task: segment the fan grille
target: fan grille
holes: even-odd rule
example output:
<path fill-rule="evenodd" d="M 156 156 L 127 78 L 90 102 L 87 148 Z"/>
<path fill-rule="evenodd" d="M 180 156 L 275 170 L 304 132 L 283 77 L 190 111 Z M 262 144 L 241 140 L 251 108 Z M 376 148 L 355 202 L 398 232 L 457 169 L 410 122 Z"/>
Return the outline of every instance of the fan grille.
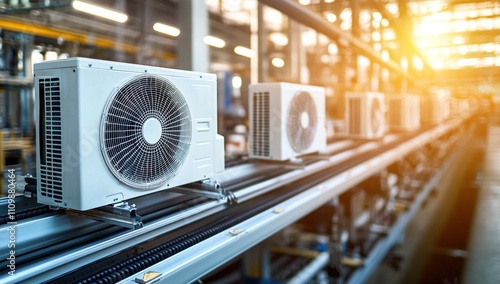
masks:
<path fill-rule="evenodd" d="M 405 114 L 405 113 L 403 109 L 403 98 L 392 98 L 389 100 L 389 104 L 388 123 L 390 127 L 404 127 L 403 122 L 403 118 Z"/>
<path fill-rule="evenodd" d="M 106 163 L 113 174 L 122 182 L 133 187 L 141 189 L 149 189 L 154 188 L 168 181 L 176 174 L 186 158 L 191 140 L 191 119 L 188 106 L 181 92 L 167 79 L 157 75 L 143 74 L 134 77 L 118 87 L 107 103 L 101 124 L 101 147 Z M 158 127 L 150 127 L 151 123 Z"/>
<path fill-rule="evenodd" d="M 287 133 L 292 148 L 295 152 L 300 153 L 308 149 L 312 145 L 316 131 L 317 125 L 317 113 L 315 103 L 311 95 L 307 92 L 298 92 L 293 98 L 289 107 L 287 125 Z"/>
<path fill-rule="evenodd" d="M 383 123 L 384 123 L 383 118 L 382 106 L 379 99 L 375 98 L 373 98 L 371 102 L 371 129 L 374 134 L 376 134 L 382 131 Z"/>

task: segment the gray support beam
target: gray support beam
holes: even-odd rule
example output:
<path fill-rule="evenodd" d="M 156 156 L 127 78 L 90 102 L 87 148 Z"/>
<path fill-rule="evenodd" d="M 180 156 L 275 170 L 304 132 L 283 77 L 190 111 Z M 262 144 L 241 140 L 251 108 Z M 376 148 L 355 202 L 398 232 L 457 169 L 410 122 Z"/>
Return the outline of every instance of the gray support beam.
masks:
<path fill-rule="evenodd" d="M 253 50 L 259 50 L 259 15 L 258 17 L 259 11 L 259 6 L 263 5 L 255 1 L 255 6 L 250 11 L 251 20 L 250 21 L 250 29 L 251 33 L 250 38 L 250 48 Z M 250 59 L 250 83 L 258 83 L 260 78 L 259 77 L 259 68 L 260 64 L 258 55 L 258 51 L 255 56 Z"/>
<path fill-rule="evenodd" d="M 301 25 L 292 19 L 288 18 L 288 28 L 287 35 L 289 42 L 286 48 L 288 62 L 286 62 L 287 66 L 286 66 L 288 73 L 288 77 L 291 81 L 296 82 L 300 82 L 300 74 L 302 51 L 303 47 L 301 43 Z"/>
<path fill-rule="evenodd" d="M 115 32 L 114 30 L 115 38 L 115 46 L 118 46 L 117 47 L 124 42 L 125 42 L 125 34 L 120 32 L 120 28 L 121 30 L 123 28 L 118 25 L 114 26 Z M 124 51 L 119 48 L 116 48 L 114 54 L 113 53 L 114 56 L 113 60 L 120 62 L 126 62 L 126 55 Z M 121 0 L 116 2 L 114 6 L 116 10 L 123 11 L 127 11 L 126 6 L 127 8 L 127 1 L 123 0 Z M 148 24 L 147 28 L 151 29 L 152 25 L 149 19 L 145 18 L 143 20 L 144 25 Z M 148 32 L 144 31 L 143 32 L 141 36 L 142 38 Z"/>
<path fill-rule="evenodd" d="M 190 70 L 200 72 L 208 72 L 209 64 L 209 51 L 208 47 L 204 42 L 204 38 L 208 33 L 208 11 L 204 1 L 196 0 L 184 0 L 178 1 L 179 5 L 179 17 L 178 19 L 180 32 L 177 54 L 178 54 L 177 67 L 181 69 Z"/>
<path fill-rule="evenodd" d="M 150 24 L 151 14 L 151 10 L 152 0 L 145 0 L 143 5 L 141 7 L 142 11 L 139 12 L 142 14 L 142 23 L 140 28 L 141 32 L 137 40 L 138 44 L 138 50 L 136 54 L 136 64 L 147 64 L 146 59 L 147 55 L 150 51 L 150 43 L 146 40 L 146 36 L 151 28 Z"/>
<path fill-rule="evenodd" d="M 293 0 L 284 0 L 280 1 L 270 0 L 258 0 L 262 3 L 276 9 L 299 22 L 314 29 L 318 32 L 322 33 L 331 39 L 337 41 L 341 45 L 345 46 L 349 44 L 360 53 L 388 68 L 406 77 L 412 82 L 416 82 L 415 78 L 405 72 L 402 71 L 399 64 L 392 61 L 384 61 L 379 53 L 375 52 L 372 47 L 349 34 L 343 31 L 338 27 L 330 23 L 314 12 L 309 10 Z"/>
<path fill-rule="evenodd" d="M 258 64 L 258 82 L 267 82 L 269 71 L 269 66 L 267 52 L 267 31 L 265 27 L 264 14 L 264 8 L 262 4 L 258 3 L 257 15 L 258 19 L 258 30 L 257 34 L 258 40 L 257 56 Z"/>
<path fill-rule="evenodd" d="M 403 31 L 412 31 L 411 24 L 411 20 L 408 13 L 408 0 L 399 0 L 398 2 L 399 6 L 400 24 L 401 22 Z M 406 59 L 407 65 L 401 68 L 405 71 L 409 70 L 412 63 L 412 54 L 411 50 L 412 48 L 410 40 L 404 39 L 400 41 L 400 64 L 405 57 Z M 403 94 L 408 92 L 408 81 L 404 78 L 400 78 L 400 85 L 399 92 Z"/>
<path fill-rule="evenodd" d="M 358 1 L 350 1 L 349 4 L 352 12 L 351 21 L 351 33 L 354 38 L 360 38 L 360 29 L 359 20 L 360 6 Z M 352 61 L 351 66 L 355 71 L 355 75 L 356 82 L 354 83 L 356 86 L 351 85 L 350 87 L 359 90 L 361 85 L 363 84 L 362 80 L 361 71 L 359 65 L 359 54 L 355 49 L 352 53 L 353 63 Z M 360 88 L 363 89 L 365 88 Z"/>

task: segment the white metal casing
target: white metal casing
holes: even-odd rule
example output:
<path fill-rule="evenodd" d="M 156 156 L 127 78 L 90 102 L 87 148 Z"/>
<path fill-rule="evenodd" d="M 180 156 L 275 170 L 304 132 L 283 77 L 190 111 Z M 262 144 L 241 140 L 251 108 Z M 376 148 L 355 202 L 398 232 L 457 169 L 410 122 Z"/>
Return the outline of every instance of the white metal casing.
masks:
<path fill-rule="evenodd" d="M 249 157 L 253 158 L 282 161 L 295 159 L 300 156 L 306 154 L 323 151 L 326 147 L 327 141 L 325 123 L 325 91 L 324 87 L 278 82 L 271 83 L 258 83 L 249 85 L 249 144 Z M 306 92 L 311 96 L 314 102 L 314 107 L 316 111 L 314 134 L 311 142 L 307 148 L 299 151 L 294 150 L 287 129 L 287 124 L 289 121 L 289 112 L 292 100 L 302 92 Z M 303 127 L 298 124 L 297 127 Z"/>
<path fill-rule="evenodd" d="M 472 111 L 472 106 L 471 104 L 472 100 L 456 98 L 451 98 L 450 101 L 450 116 L 454 116 L 467 117 Z"/>
<path fill-rule="evenodd" d="M 384 94 L 375 92 L 346 92 L 346 133 L 349 137 L 364 139 L 370 139 L 379 138 L 383 136 L 386 131 Z"/>
<path fill-rule="evenodd" d="M 86 210 L 118 202 L 180 185 L 210 178 L 224 169 L 224 142 L 222 136 L 217 135 L 216 90 L 216 75 L 155 67 L 82 58 L 70 58 L 61 60 L 40 63 L 34 65 L 37 107 L 37 155 L 38 203 L 79 210 Z M 110 96 L 120 84 L 133 77 L 145 73 L 157 75 L 167 79 L 180 91 L 187 103 L 192 123 L 190 145 L 184 162 L 172 178 L 163 184 L 146 190 L 134 188 L 118 180 L 112 173 L 105 162 L 100 146 L 100 127 L 104 109 Z M 46 111 L 41 111 L 40 92 L 45 98 L 51 90 L 60 98 L 60 116 L 61 124 L 60 133 L 48 133 L 44 127 L 43 133 L 40 129 L 46 125 Z M 60 150 L 52 165 L 42 165 L 41 155 L 46 155 L 46 148 L 42 148 L 51 134 L 60 134 Z M 43 187 L 49 183 L 51 187 Z"/>
<path fill-rule="evenodd" d="M 446 95 L 430 95 L 421 98 L 421 124 L 438 124 L 446 120 L 450 115 L 451 108 L 450 105 L 450 97 Z"/>
<path fill-rule="evenodd" d="M 400 95 L 391 95 L 387 97 L 387 125 L 391 130 L 395 130 L 412 131 L 420 128 L 420 97 L 416 95 L 408 94 L 402 94 Z"/>

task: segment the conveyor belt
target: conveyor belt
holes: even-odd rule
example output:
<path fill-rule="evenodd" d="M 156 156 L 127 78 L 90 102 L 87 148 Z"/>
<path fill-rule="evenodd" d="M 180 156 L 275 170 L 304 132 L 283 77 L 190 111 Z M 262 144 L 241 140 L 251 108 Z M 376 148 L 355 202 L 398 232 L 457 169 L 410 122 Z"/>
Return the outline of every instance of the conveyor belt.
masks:
<path fill-rule="evenodd" d="M 303 191 L 333 175 L 340 173 L 359 163 L 376 156 L 413 137 L 414 134 L 401 135 L 401 138 L 396 140 L 368 153 L 361 154 L 351 159 L 337 165 L 328 168 L 312 176 L 309 176 L 291 185 L 286 186 L 258 198 L 253 204 L 258 204 L 256 207 L 240 206 L 229 212 L 223 212 L 225 216 L 221 217 L 216 221 L 169 241 L 162 245 L 106 269 L 83 279 L 80 279 L 78 283 L 101 283 L 97 280 L 101 280 L 105 283 L 113 283 L 140 271 L 181 251 L 193 245 L 229 228 L 234 225 L 243 221 Z M 64 278 L 58 282 L 53 283 L 66 283 L 68 279 Z"/>
<path fill-rule="evenodd" d="M 92 252 L 98 243 L 111 243 L 115 244 L 106 249 L 108 255 L 100 255 L 97 259 L 103 259 L 120 251 L 126 251 L 126 244 L 132 244 L 129 248 L 145 242 L 157 242 L 162 235 L 166 239 L 161 245 L 149 249 L 150 257 L 154 250 L 161 253 L 162 249 L 156 249 L 176 239 L 183 240 L 189 240 L 188 244 L 192 245 L 201 240 L 197 235 L 201 234 L 206 236 L 216 234 L 216 229 L 234 219 L 236 223 L 259 213 L 259 210 L 253 211 L 248 209 L 255 204 L 259 204 L 259 208 L 268 208 L 318 183 L 370 158 L 382 154 L 386 151 L 427 131 L 426 129 L 416 132 L 397 135 L 391 139 L 373 142 L 357 141 L 347 147 L 333 151 L 332 157 L 305 157 L 305 169 L 294 169 L 264 165 L 262 171 L 254 169 L 252 163 L 243 163 L 228 170 L 230 176 L 232 170 L 237 173 L 221 183 L 237 193 L 244 203 L 228 209 L 224 203 L 211 201 L 206 199 L 195 197 L 185 197 L 185 201 L 179 204 L 177 209 L 170 203 L 165 207 L 157 206 L 147 214 L 142 214 L 146 223 L 146 227 L 135 232 L 125 234 L 124 229 L 113 227 L 109 230 L 117 230 L 102 238 L 98 237 L 92 242 L 84 239 L 90 258 L 86 257 L 84 263 L 96 263 L 96 254 Z M 55 254 L 56 250 L 49 252 L 55 256 L 47 265 L 54 265 L 58 255 L 70 254 L 74 255 L 79 246 L 76 241 L 83 241 L 78 237 L 74 237 L 69 241 L 60 241 L 56 247 L 61 250 Z M 84 233 L 79 229 L 74 231 L 75 235 L 97 235 L 96 231 L 105 232 L 109 226 L 89 220 L 84 224 L 92 224 L 95 228 Z M 32 265 L 28 265 L 28 261 L 36 266 L 37 257 L 43 257 L 42 253 L 26 253 L 26 263 L 27 271 L 32 271 Z M 440 128 L 434 133 L 444 133 L 455 127 L 459 122 L 450 123 Z M 247 169 L 252 169 L 253 173 L 249 177 L 242 174 Z M 54 269 L 52 273 L 62 275 L 61 271 L 65 269 L 61 266 L 58 270 Z M 175 253 L 189 246 L 184 245 L 177 247 Z M 141 200 L 156 200 L 151 195 Z M 118 241 L 122 236 L 131 236 L 126 240 Z M 64 216 L 52 216 L 62 220 L 68 217 Z M 71 246 L 63 247 L 64 242 L 72 243 Z M 151 260 L 141 266 L 148 266 L 152 264 Z M 209 221 L 219 218 L 223 221 Z M 23 279 L 30 279 L 26 273 Z M 41 249 L 39 251 L 50 253 Z M 207 235 L 202 231 L 208 231 Z M 123 243 L 118 246 L 119 241 Z M 45 262 L 43 258 L 39 260 Z"/>
<path fill-rule="evenodd" d="M 263 240 L 307 213 L 356 184 L 359 179 L 347 180 L 343 183 L 344 177 L 354 177 L 358 175 L 365 178 L 388 165 L 393 161 L 398 161 L 394 157 L 403 157 L 409 154 L 410 149 L 419 149 L 413 146 L 431 142 L 454 128 L 449 123 L 430 132 L 397 146 L 389 151 L 355 166 L 352 170 L 336 175 L 296 196 L 292 197 L 278 205 L 287 213 L 277 214 L 272 210 L 267 210 L 250 219 L 239 224 L 236 228 L 242 228 L 244 232 L 241 237 L 229 236 L 227 231 L 205 241 L 201 244 L 192 247 L 170 258 L 165 260 L 151 268 L 161 273 L 163 284 L 172 281 L 190 282 L 195 280 L 221 264 L 227 261 L 243 250 L 247 249 L 253 244 Z M 123 283 L 132 283 L 135 277 L 142 277 L 140 273 L 127 278 Z M 209 260 L 210 265 L 206 264 Z"/>
<path fill-rule="evenodd" d="M 9 215 L 6 215 L 0 216 L 0 226 L 3 225 L 7 224 L 7 222 L 20 221 L 30 218 L 31 218 L 47 214 L 53 211 L 49 210 L 49 206 L 41 205 L 39 206 L 34 208 L 26 209 L 21 211 L 17 211 L 13 219 L 9 218 Z"/>

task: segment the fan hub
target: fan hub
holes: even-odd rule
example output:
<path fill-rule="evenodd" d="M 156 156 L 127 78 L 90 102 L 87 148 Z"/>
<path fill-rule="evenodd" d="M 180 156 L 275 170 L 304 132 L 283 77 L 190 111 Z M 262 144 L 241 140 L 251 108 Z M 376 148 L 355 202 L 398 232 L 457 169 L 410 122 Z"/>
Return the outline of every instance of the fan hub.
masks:
<path fill-rule="evenodd" d="M 150 144 L 155 144 L 160 140 L 162 133 L 162 128 L 161 124 L 159 120 L 155 118 L 150 118 L 145 121 L 145 122 L 142 127 L 142 134 L 144 139 Z"/>
<path fill-rule="evenodd" d="M 300 116 L 300 123 L 302 127 L 302 128 L 307 129 L 309 126 L 309 114 L 306 112 L 302 112 Z"/>

